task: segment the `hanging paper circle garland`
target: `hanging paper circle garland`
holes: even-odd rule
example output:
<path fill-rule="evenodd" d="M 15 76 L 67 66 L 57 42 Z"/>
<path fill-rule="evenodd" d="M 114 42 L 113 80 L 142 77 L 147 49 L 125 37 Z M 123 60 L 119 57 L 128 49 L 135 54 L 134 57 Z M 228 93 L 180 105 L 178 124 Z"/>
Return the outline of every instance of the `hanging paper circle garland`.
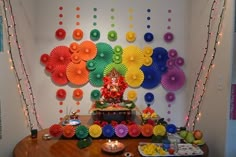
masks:
<path fill-rule="evenodd" d="M 66 31 L 64 29 L 60 28 L 56 30 L 55 35 L 57 39 L 62 40 L 64 39 L 66 35 Z"/>
<path fill-rule="evenodd" d="M 58 89 L 56 93 L 56 97 L 60 99 L 65 99 L 66 95 L 66 91 L 63 89 Z"/>
<path fill-rule="evenodd" d="M 92 29 L 94 30 L 91 30 L 90 34 L 90 38 L 92 41 L 96 41 L 99 40 L 100 36 L 100 31 L 96 29 Z"/>
<path fill-rule="evenodd" d="M 153 41 L 154 37 L 152 33 L 148 32 L 144 34 L 144 39 L 146 42 L 150 42 Z"/>
<path fill-rule="evenodd" d="M 151 92 L 147 92 L 149 93 L 146 93 L 144 97 L 145 101 L 149 103 L 152 102 L 153 102 L 154 98 L 154 96 Z"/>
<path fill-rule="evenodd" d="M 74 40 L 81 40 L 83 37 L 83 31 L 80 29 L 75 29 L 73 32 L 73 36 Z"/>
<path fill-rule="evenodd" d="M 109 41 L 116 41 L 117 39 L 117 32 L 113 30 L 112 30 L 108 32 L 108 36 L 107 36 Z"/>
<path fill-rule="evenodd" d="M 105 124 L 107 125 L 103 126 L 102 131 L 104 137 L 111 138 L 113 135 L 114 137 L 115 132 L 113 126 L 110 124 Z"/>

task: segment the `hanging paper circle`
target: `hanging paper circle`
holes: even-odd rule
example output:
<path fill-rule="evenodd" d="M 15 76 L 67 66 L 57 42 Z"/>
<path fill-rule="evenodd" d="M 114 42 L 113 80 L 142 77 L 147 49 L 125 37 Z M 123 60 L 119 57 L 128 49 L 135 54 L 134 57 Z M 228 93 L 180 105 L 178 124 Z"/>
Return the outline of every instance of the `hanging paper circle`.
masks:
<path fill-rule="evenodd" d="M 166 66 L 171 69 L 172 68 L 175 66 L 175 59 L 170 58 L 170 59 L 167 60 Z"/>
<path fill-rule="evenodd" d="M 96 69 L 96 61 L 94 60 L 89 60 L 86 62 L 86 66 L 88 70 L 92 71 Z"/>
<path fill-rule="evenodd" d="M 127 94 L 128 96 L 128 100 L 133 101 L 137 98 L 137 94 L 136 91 L 132 90 L 130 90 L 130 92 L 129 90 Z"/>
<path fill-rule="evenodd" d="M 55 35 L 58 40 L 63 40 L 64 39 L 66 35 L 66 31 L 64 29 L 60 28 L 56 30 Z"/>
<path fill-rule="evenodd" d="M 184 59 L 181 57 L 177 57 L 175 63 L 177 64 L 175 65 L 182 66 L 184 65 Z"/>
<path fill-rule="evenodd" d="M 100 36 L 100 31 L 96 29 L 92 29 L 94 30 L 91 30 L 90 34 L 90 38 L 92 41 L 96 41 L 99 40 Z"/>
<path fill-rule="evenodd" d="M 153 102 L 154 98 L 154 96 L 151 92 L 147 92 L 149 93 L 146 93 L 144 97 L 145 101 L 149 103 L 152 102 Z"/>
<path fill-rule="evenodd" d="M 168 43 L 173 41 L 174 37 L 174 36 L 171 32 L 167 32 L 166 34 L 165 32 L 163 39 L 164 37 L 164 41 Z"/>
<path fill-rule="evenodd" d="M 50 58 L 51 57 L 47 54 L 42 54 L 40 58 L 41 63 L 45 65 L 49 62 Z"/>
<path fill-rule="evenodd" d="M 75 134 L 75 128 L 71 125 L 67 125 L 63 127 L 63 136 L 67 138 L 72 138 Z"/>
<path fill-rule="evenodd" d="M 136 33 L 132 31 L 130 31 L 126 33 L 126 40 L 129 42 L 134 42 L 136 39 Z"/>
<path fill-rule="evenodd" d="M 153 41 L 154 37 L 152 33 L 148 32 L 144 34 L 144 39 L 146 42 L 150 42 Z"/>
<path fill-rule="evenodd" d="M 69 81 L 74 84 L 77 85 L 83 85 L 87 83 L 88 81 L 89 72 L 88 71 L 86 67 L 86 63 L 83 61 L 82 61 L 78 64 L 74 64 L 72 61 L 67 67 L 66 74 Z"/>
<path fill-rule="evenodd" d="M 123 52 L 123 50 L 121 46 L 120 45 L 116 45 L 114 48 L 114 53 L 116 54 L 120 54 L 120 56 Z"/>
<path fill-rule="evenodd" d="M 76 64 L 80 62 L 81 60 L 79 53 L 73 53 L 71 56 L 71 61 Z"/>
<path fill-rule="evenodd" d="M 80 48 L 79 55 L 80 53 L 80 58 L 86 61 L 95 58 L 96 54 L 97 54 L 97 50 L 96 46 L 93 42 L 89 41 L 84 41 L 80 44 Z"/>
<path fill-rule="evenodd" d="M 171 102 L 175 100 L 175 94 L 172 92 L 168 92 L 166 95 L 166 100 L 167 102 Z"/>
<path fill-rule="evenodd" d="M 56 97 L 60 99 L 65 99 L 66 95 L 66 91 L 63 89 L 58 89 L 56 93 Z"/>
<path fill-rule="evenodd" d="M 73 39 L 76 40 L 81 40 L 83 37 L 83 31 L 80 29 L 75 29 L 73 32 Z"/>
<path fill-rule="evenodd" d="M 125 74 L 127 71 L 127 67 L 123 64 L 118 64 L 113 63 L 109 64 L 105 67 L 104 72 L 104 76 L 106 76 L 109 72 L 110 74 L 110 71 L 114 69 L 119 72 L 122 76 L 125 76 Z"/>
<path fill-rule="evenodd" d="M 178 52 L 174 49 L 170 49 L 168 52 L 169 59 L 170 58 L 176 58 L 178 56 Z"/>
<path fill-rule="evenodd" d="M 83 96 L 83 91 L 80 89 L 78 88 L 74 90 L 73 93 L 73 98 L 77 99 L 81 99 Z"/>
<path fill-rule="evenodd" d="M 165 48 L 161 47 L 156 47 L 155 49 L 154 47 L 152 58 L 153 58 L 153 62 L 157 64 L 158 65 L 165 65 L 168 59 L 169 59 L 167 50 Z"/>
<path fill-rule="evenodd" d="M 113 30 L 112 30 L 108 32 L 108 40 L 111 41 L 116 41 L 117 39 L 117 32 Z"/>
<path fill-rule="evenodd" d="M 113 58 L 113 62 L 117 64 L 121 63 L 122 62 L 122 58 L 121 55 L 114 54 L 112 58 Z"/>
<path fill-rule="evenodd" d="M 61 125 L 57 124 L 52 124 L 54 125 L 50 126 L 49 130 L 49 134 L 54 137 L 60 137 L 62 135 L 63 131 L 63 127 Z"/>
<path fill-rule="evenodd" d="M 153 126 L 150 124 L 145 124 L 141 126 L 141 134 L 145 137 L 149 137 L 153 135 Z"/>
<path fill-rule="evenodd" d="M 83 125 L 79 125 L 78 127 L 77 125 L 76 132 L 76 137 L 80 139 L 83 139 L 87 137 L 88 135 L 88 128 L 87 127 Z"/>
<path fill-rule="evenodd" d="M 137 137 L 141 134 L 141 130 L 139 126 L 137 124 L 133 124 L 128 127 L 128 132 L 131 137 Z"/>
<path fill-rule="evenodd" d="M 52 73 L 51 78 L 54 83 L 58 85 L 64 85 L 68 83 L 68 80 L 66 74 L 66 66 L 57 66 Z"/>
<path fill-rule="evenodd" d="M 151 61 L 153 61 L 151 57 L 149 57 L 145 56 L 144 59 L 144 63 L 142 63 L 146 66 L 150 66 L 153 62 Z"/>
<path fill-rule="evenodd" d="M 160 71 L 159 70 L 156 66 L 153 65 L 148 67 L 146 66 L 142 66 L 141 69 L 143 71 L 144 75 L 144 79 L 141 85 L 142 87 L 147 89 L 151 89 L 158 86 L 160 84 L 161 80 L 161 75 L 162 75 Z"/>
<path fill-rule="evenodd" d="M 141 49 L 139 47 L 132 45 L 130 45 L 123 49 L 122 62 L 124 64 L 129 68 L 140 68 L 143 64 L 144 60 L 144 56 Z"/>
<path fill-rule="evenodd" d="M 152 56 L 153 52 L 153 48 L 149 46 L 145 46 L 143 49 L 144 56 L 148 57 Z"/>
<path fill-rule="evenodd" d="M 125 137 L 128 133 L 128 129 L 126 125 L 122 124 L 119 124 L 115 126 L 115 132 L 116 136 L 120 137 L 121 138 Z"/>
<path fill-rule="evenodd" d="M 134 87 L 139 87 L 142 83 L 144 79 L 144 73 L 139 69 L 134 68 L 130 68 L 126 73 L 125 75 L 125 79 L 129 86 Z"/>
<path fill-rule="evenodd" d="M 97 69 L 89 73 L 89 80 L 92 85 L 97 87 L 101 87 L 103 84 L 103 68 L 95 68 Z"/>
<path fill-rule="evenodd" d="M 91 99 L 94 100 L 99 100 L 101 96 L 101 92 L 99 90 L 95 89 L 96 90 L 92 90 L 91 95 Z"/>
<path fill-rule="evenodd" d="M 97 137 L 101 136 L 102 132 L 102 128 L 98 125 L 96 124 L 94 124 L 90 126 L 89 129 L 89 135 L 94 138 L 99 138 Z"/>
<path fill-rule="evenodd" d="M 70 51 L 73 53 L 79 52 L 80 48 L 80 45 L 76 42 L 72 42 L 69 47 Z"/>
<path fill-rule="evenodd" d="M 103 126 L 102 131 L 104 137 L 111 138 L 113 135 L 114 137 L 115 132 L 113 126 L 110 124 L 105 124 L 107 125 Z"/>
<path fill-rule="evenodd" d="M 109 44 L 105 43 L 100 43 L 102 42 L 96 44 L 97 50 L 97 54 L 95 58 L 94 59 L 97 63 L 98 65 L 102 66 L 102 65 L 104 66 L 112 62 L 113 49 L 112 48 Z"/>
<path fill-rule="evenodd" d="M 177 132 L 177 127 L 173 124 L 167 124 L 166 129 L 167 132 L 173 134 Z"/>
<path fill-rule="evenodd" d="M 153 130 L 153 134 L 156 136 L 161 135 L 159 136 L 164 136 L 166 134 L 166 130 L 165 126 L 164 126 L 160 124 L 159 124 L 155 126 L 154 126 Z"/>
<path fill-rule="evenodd" d="M 176 91 L 180 89 L 185 83 L 185 75 L 183 71 L 181 69 L 177 68 L 173 68 L 173 69 L 168 70 L 168 72 L 164 74 L 163 74 L 161 82 L 162 86 L 168 91 Z"/>
<path fill-rule="evenodd" d="M 54 48 L 50 53 L 50 62 L 56 66 L 62 66 L 62 65 L 64 66 L 68 65 L 71 61 L 71 54 L 69 48 L 66 46 L 58 46 Z"/>

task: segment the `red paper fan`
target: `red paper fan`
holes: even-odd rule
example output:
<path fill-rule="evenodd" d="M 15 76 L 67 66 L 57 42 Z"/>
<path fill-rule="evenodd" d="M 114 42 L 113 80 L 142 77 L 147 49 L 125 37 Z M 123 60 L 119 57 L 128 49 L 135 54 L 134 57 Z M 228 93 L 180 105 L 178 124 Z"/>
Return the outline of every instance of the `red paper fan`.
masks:
<path fill-rule="evenodd" d="M 89 41 L 84 41 L 80 44 L 81 48 L 79 52 L 81 59 L 82 59 L 86 61 L 93 59 L 94 59 L 97 53 L 97 49 L 95 44 L 93 42 Z"/>
<path fill-rule="evenodd" d="M 80 89 L 75 89 L 73 92 L 73 97 L 77 99 L 81 99 L 83 96 L 83 91 Z"/>
<path fill-rule="evenodd" d="M 66 95 L 66 91 L 63 89 L 58 89 L 56 93 L 57 98 L 61 99 L 65 99 Z"/>
<path fill-rule="evenodd" d="M 89 79 L 89 72 L 86 67 L 86 63 L 83 61 L 82 61 L 78 64 L 74 64 L 72 61 L 67 67 L 66 74 L 68 79 L 69 79 L 70 82 L 76 85 L 83 85 L 87 83 Z"/>
<path fill-rule="evenodd" d="M 72 42 L 69 47 L 70 51 L 73 53 L 79 52 L 80 48 L 80 45 L 76 42 Z"/>
<path fill-rule="evenodd" d="M 64 29 L 60 28 L 56 30 L 55 35 L 57 39 L 62 40 L 64 39 L 66 35 L 66 31 Z"/>
<path fill-rule="evenodd" d="M 55 69 L 55 65 L 53 64 L 49 61 L 46 65 L 45 68 L 46 71 L 50 73 L 54 73 L 53 72 Z"/>
<path fill-rule="evenodd" d="M 179 68 L 171 68 L 173 69 L 169 69 L 167 73 L 163 74 L 162 78 L 161 83 L 164 88 L 169 91 L 176 91 L 180 89 L 185 83 L 185 75 L 183 71 Z"/>
<path fill-rule="evenodd" d="M 136 124 L 133 124 L 129 126 L 129 130 L 128 131 L 130 136 L 133 137 L 138 137 L 141 133 L 140 127 Z"/>
<path fill-rule="evenodd" d="M 80 62 L 81 60 L 79 53 L 73 53 L 71 56 L 71 58 L 72 62 L 76 64 Z"/>
<path fill-rule="evenodd" d="M 42 54 L 40 58 L 41 63 L 45 65 L 49 62 L 50 58 L 51 57 L 47 54 Z"/>
<path fill-rule="evenodd" d="M 52 80 L 55 84 L 62 85 L 64 85 L 68 83 L 68 80 L 66 76 L 66 66 L 57 66 L 53 72 L 52 73 L 52 77 L 51 75 Z"/>
<path fill-rule="evenodd" d="M 67 138 L 72 138 L 75 134 L 75 128 L 71 125 L 67 125 L 63 127 L 63 136 Z"/>
<path fill-rule="evenodd" d="M 63 66 L 69 65 L 67 64 L 71 62 L 71 54 L 69 48 L 66 46 L 58 46 L 56 47 L 51 51 L 50 55 L 51 59 L 50 57 L 50 62 L 56 66 L 65 65 Z"/>
<path fill-rule="evenodd" d="M 153 126 L 150 124 L 144 124 L 141 128 L 141 133 L 144 137 L 148 137 L 152 136 L 153 132 Z"/>
<path fill-rule="evenodd" d="M 54 137 L 60 137 L 62 135 L 63 131 L 63 127 L 61 125 L 57 124 L 53 124 L 49 129 L 49 134 Z"/>
<path fill-rule="evenodd" d="M 81 40 L 83 37 L 83 31 L 80 29 L 75 29 L 73 32 L 73 38 L 76 40 Z"/>

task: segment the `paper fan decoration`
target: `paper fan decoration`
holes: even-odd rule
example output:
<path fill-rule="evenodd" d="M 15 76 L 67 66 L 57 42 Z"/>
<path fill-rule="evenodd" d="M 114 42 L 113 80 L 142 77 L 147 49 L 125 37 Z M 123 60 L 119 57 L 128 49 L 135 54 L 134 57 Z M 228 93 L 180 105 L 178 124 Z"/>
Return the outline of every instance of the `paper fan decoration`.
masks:
<path fill-rule="evenodd" d="M 126 33 L 126 40 L 129 42 L 134 42 L 136 39 L 136 33 L 132 31 L 130 31 Z"/>
<path fill-rule="evenodd" d="M 139 87 L 142 83 L 144 79 L 144 74 L 140 69 L 132 68 L 128 70 L 125 75 L 125 79 L 129 86 L 134 87 Z"/>
<path fill-rule="evenodd" d="M 112 62 L 113 50 L 111 46 L 109 44 L 100 42 L 101 43 L 97 43 L 96 45 L 97 49 L 97 54 L 95 58 L 93 59 L 100 65 L 106 65 Z"/>
<path fill-rule="evenodd" d="M 74 40 L 81 40 L 83 37 L 83 31 L 80 29 L 75 29 L 73 32 L 73 36 Z"/>
<path fill-rule="evenodd" d="M 89 80 L 92 85 L 97 87 L 101 87 L 103 84 L 103 68 L 95 68 L 97 69 L 89 73 Z"/>
<path fill-rule="evenodd" d="M 65 85 L 69 82 L 66 75 L 66 66 L 57 66 L 52 73 L 51 78 L 54 83 L 58 85 Z"/>
<path fill-rule="evenodd" d="M 89 72 L 86 67 L 86 63 L 83 61 L 82 61 L 78 64 L 74 64 L 72 61 L 67 67 L 66 74 L 69 81 L 74 84 L 77 85 L 83 85 L 87 83 L 89 79 L 88 80 Z"/>
<path fill-rule="evenodd" d="M 83 125 L 79 125 L 79 127 L 78 125 L 76 129 L 76 133 L 75 133 L 77 138 L 82 139 L 86 138 L 88 135 L 88 128 L 87 127 Z"/>
<path fill-rule="evenodd" d="M 176 58 L 178 56 L 178 52 L 174 49 L 170 49 L 168 52 L 169 59 L 170 58 Z"/>
<path fill-rule="evenodd" d="M 132 45 L 130 45 L 123 49 L 122 62 L 124 64 L 129 68 L 131 67 L 134 68 L 140 68 L 143 64 L 144 60 L 144 56 L 141 49 L 139 47 Z"/>
<path fill-rule="evenodd" d="M 112 138 L 110 137 L 114 136 L 115 132 L 113 126 L 110 124 L 105 124 L 107 125 L 103 126 L 102 131 L 103 136 L 108 138 Z"/>
<path fill-rule="evenodd" d="M 79 52 L 80 48 L 80 45 L 76 42 L 72 42 L 69 47 L 70 51 L 73 53 Z"/>
<path fill-rule="evenodd" d="M 81 61 L 80 54 L 78 53 L 73 53 L 71 56 L 71 61 L 76 64 L 77 64 Z"/>
<path fill-rule="evenodd" d="M 166 34 L 165 32 L 163 39 L 164 37 L 164 41 L 166 41 L 168 43 L 173 41 L 174 37 L 174 36 L 171 32 L 167 32 Z"/>
<path fill-rule="evenodd" d="M 178 68 L 174 68 L 170 70 L 169 69 L 167 73 L 163 74 L 161 82 L 162 86 L 168 91 L 176 91 L 180 89 L 185 83 L 185 78 L 186 80 L 184 72 L 180 69 Z"/>
<path fill-rule="evenodd" d="M 141 134 L 141 130 L 139 126 L 137 124 L 133 124 L 128 127 L 128 132 L 131 137 L 137 137 Z"/>
<path fill-rule="evenodd" d="M 58 89 L 56 93 L 56 97 L 60 99 L 65 99 L 66 95 L 66 91 L 63 89 Z"/>
<path fill-rule="evenodd" d="M 63 133 L 63 127 L 61 125 L 57 124 L 52 124 L 54 125 L 50 126 L 49 130 L 49 134 L 54 137 L 60 137 Z"/>
<path fill-rule="evenodd" d="M 73 93 L 73 98 L 77 99 L 81 99 L 83 96 L 83 90 L 78 88 L 74 90 Z"/>
<path fill-rule="evenodd" d="M 109 31 L 107 36 L 109 41 L 116 41 L 117 39 L 117 32 L 113 30 Z"/>
<path fill-rule="evenodd" d="M 158 67 L 159 71 L 163 74 L 167 72 L 168 68 L 166 65 L 162 64 L 158 65 Z"/>
<path fill-rule="evenodd" d="M 69 48 L 66 46 L 58 46 L 54 48 L 50 53 L 50 62 L 56 66 L 61 66 L 61 65 L 65 66 L 69 64 L 71 61 L 71 54 Z"/>
<path fill-rule="evenodd" d="M 90 34 L 90 38 L 92 41 L 96 41 L 99 40 L 100 36 L 100 31 L 96 29 L 92 29 L 94 30 L 91 30 Z"/>
<path fill-rule="evenodd" d="M 65 125 L 63 128 L 63 136 L 67 138 L 72 138 L 75 134 L 75 128 L 71 125 Z"/>
<path fill-rule="evenodd" d="M 156 47 L 155 49 L 154 47 L 152 58 L 153 58 L 153 62 L 157 64 L 158 65 L 165 65 L 168 59 L 169 59 L 167 50 L 164 48 L 160 47 Z"/>
<path fill-rule="evenodd" d="M 79 55 L 80 53 L 80 58 L 86 61 L 90 60 L 94 58 L 95 58 L 95 57 L 97 53 L 97 49 L 95 44 L 91 41 L 84 41 L 80 44 L 80 48 Z"/>
<path fill-rule="evenodd" d="M 176 59 L 173 59 L 171 58 L 167 60 L 166 66 L 170 69 L 174 67 L 175 65 L 175 63 Z"/>
<path fill-rule="evenodd" d="M 133 90 L 129 90 L 131 91 L 128 91 L 127 96 L 128 100 L 133 101 L 136 99 L 137 99 L 137 92 Z"/>
<path fill-rule="evenodd" d="M 46 63 L 45 70 L 50 73 L 53 73 L 54 69 L 55 71 L 55 66 L 56 65 L 52 64 L 50 61 Z"/>
<path fill-rule="evenodd" d="M 63 40 L 64 39 L 66 35 L 66 31 L 64 29 L 60 28 L 58 29 L 57 29 L 55 33 L 55 37 L 59 40 Z"/>
<path fill-rule="evenodd" d="M 97 138 L 101 136 L 102 132 L 102 130 L 101 126 L 97 125 L 98 124 L 94 124 L 90 126 L 89 129 L 89 135 L 94 138 Z"/>
<path fill-rule="evenodd" d="M 183 66 L 184 64 L 184 59 L 181 57 L 177 57 L 175 62 L 177 66 Z"/>
<path fill-rule="evenodd" d="M 121 137 L 119 138 L 124 138 L 128 133 L 128 127 L 126 125 L 122 124 L 119 124 L 115 126 L 115 132 L 116 136 Z"/>
<path fill-rule="evenodd" d="M 125 75 L 127 71 L 127 67 L 123 64 L 119 64 L 111 63 L 107 65 L 104 70 L 104 76 L 105 76 L 109 73 L 114 69 L 116 69 L 116 71 L 118 71 L 122 76 L 126 76 Z"/>
<path fill-rule="evenodd" d="M 161 75 L 162 75 L 160 71 L 159 70 L 158 68 L 153 65 L 148 67 L 146 66 L 142 66 L 141 69 L 143 71 L 144 75 L 144 79 L 141 85 L 142 87 L 147 89 L 151 89 L 158 86 L 160 84 L 161 80 Z"/>
<path fill-rule="evenodd" d="M 146 93 L 144 97 L 145 101 L 149 103 L 153 101 L 154 99 L 154 97 L 153 93 L 149 92 L 147 93 Z"/>
<path fill-rule="evenodd" d="M 112 58 L 113 58 L 113 62 L 117 64 L 121 63 L 122 62 L 122 58 L 121 55 L 117 54 L 114 54 Z"/>
<path fill-rule="evenodd" d="M 177 132 L 177 127 L 173 124 L 167 124 L 166 129 L 167 132 L 173 134 Z"/>
<path fill-rule="evenodd" d="M 156 136 L 161 135 L 159 136 L 164 136 L 166 134 L 166 130 L 165 126 L 164 126 L 160 124 L 159 124 L 155 126 L 154 126 L 153 130 L 153 134 Z"/>
<path fill-rule="evenodd" d="M 175 94 L 172 92 L 168 92 L 166 95 L 166 100 L 167 102 L 171 102 L 175 100 Z"/>
<path fill-rule="evenodd" d="M 144 39 L 146 42 L 150 42 L 153 41 L 154 37 L 152 33 L 148 32 L 144 34 Z"/>
<path fill-rule="evenodd" d="M 121 46 L 120 45 L 116 45 L 114 48 L 114 53 L 116 54 L 120 54 L 120 56 L 123 52 L 123 50 Z"/>
<path fill-rule="evenodd" d="M 86 66 L 88 70 L 92 71 L 96 69 L 96 61 L 94 60 L 89 60 L 86 62 Z"/>
<path fill-rule="evenodd" d="M 101 92 L 98 90 L 96 89 L 92 91 L 91 94 L 91 99 L 94 100 L 99 100 L 101 96 Z"/>
<path fill-rule="evenodd" d="M 143 49 L 144 56 L 148 57 L 152 56 L 153 52 L 153 48 L 149 46 L 145 46 Z"/>
<path fill-rule="evenodd" d="M 40 58 L 40 62 L 45 65 L 49 62 L 50 58 L 51 57 L 47 54 L 42 54 Z"/>
<path fill-rule="evenodd" d="M 153 61 L 151 57 L 146 57 L 145 55 L 144 59 L 144 63 L 142 63 L 146 66 L 148 66 L 152 65 Z"/>
<path fill-rule="evenodd" d="M 153 126 L 150 124 L 145 124 L 141 126 L 141 134 L 145 137 L 149 137 L 153 135 Z"/>

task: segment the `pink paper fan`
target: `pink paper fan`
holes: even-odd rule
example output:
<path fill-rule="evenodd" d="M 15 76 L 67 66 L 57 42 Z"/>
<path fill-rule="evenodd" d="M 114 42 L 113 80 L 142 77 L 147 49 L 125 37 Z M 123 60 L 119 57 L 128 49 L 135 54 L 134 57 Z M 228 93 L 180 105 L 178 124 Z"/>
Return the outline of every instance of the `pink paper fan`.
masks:
<path fill-rule="evenodd" d="M 70 47 L 64 46 L 58 46 L 56 47 L 51 51 L 50 56 L 50 62 L 56 66 L 59 66 L 64 65 L 64 66 L 68 65 L 71 61 L 71 54 L 69 48 Z"/>
<path fill-rule="evenodd" d="M 175 65 L 175 60 L 177 59 L 168 59 L 166 65 L 168 68 L 173 68 Z"/>
<path fill-rule="evenodd" d="M 126 125 L 122 124 L 118 124 L 115 128 L 115 133 L 118 137 L 122 138 L 125 137 L 128 133 L 128 127 Z"/>
<path fill-rule="evenodd" d="M 184 59 L 181 57 L 177 57 L 175 63 L 177 66 L 183 66 L 184 64 Z"/>
<path fill-rule="evenodd" d="M 52 75 L 51 77 L 53 82 L 58 85 L 64 85 L 68 83 L 68 80 L 66 74 L 66 66 L 57 66 L 53 72 L 52 71 Z"/>
<path fill-rule="evenodd" d="M 167 73 L 163 74 L 162 78 L 161 83 L 164 88 L 169 91 L 176 91 L 180 89 L 185 84 L 185 80 L 186 80 L 184 72 L 181 69 L 177 68 L 172 68 L 174 69 L 169 69 Z"/>
<path fill-rule="evenodd" d="M 178 56 L 178 52 L 174 49 L 170 49 L 168 52 L 168 57 L 171 58 L 176 58 Z"/>
<path fill-rule="evenodd" d="M 175 94 L 172 92 L 168 92 L 166 95 L 166 100 L 167 102 L 171 102 L 175 100 Z"/>

